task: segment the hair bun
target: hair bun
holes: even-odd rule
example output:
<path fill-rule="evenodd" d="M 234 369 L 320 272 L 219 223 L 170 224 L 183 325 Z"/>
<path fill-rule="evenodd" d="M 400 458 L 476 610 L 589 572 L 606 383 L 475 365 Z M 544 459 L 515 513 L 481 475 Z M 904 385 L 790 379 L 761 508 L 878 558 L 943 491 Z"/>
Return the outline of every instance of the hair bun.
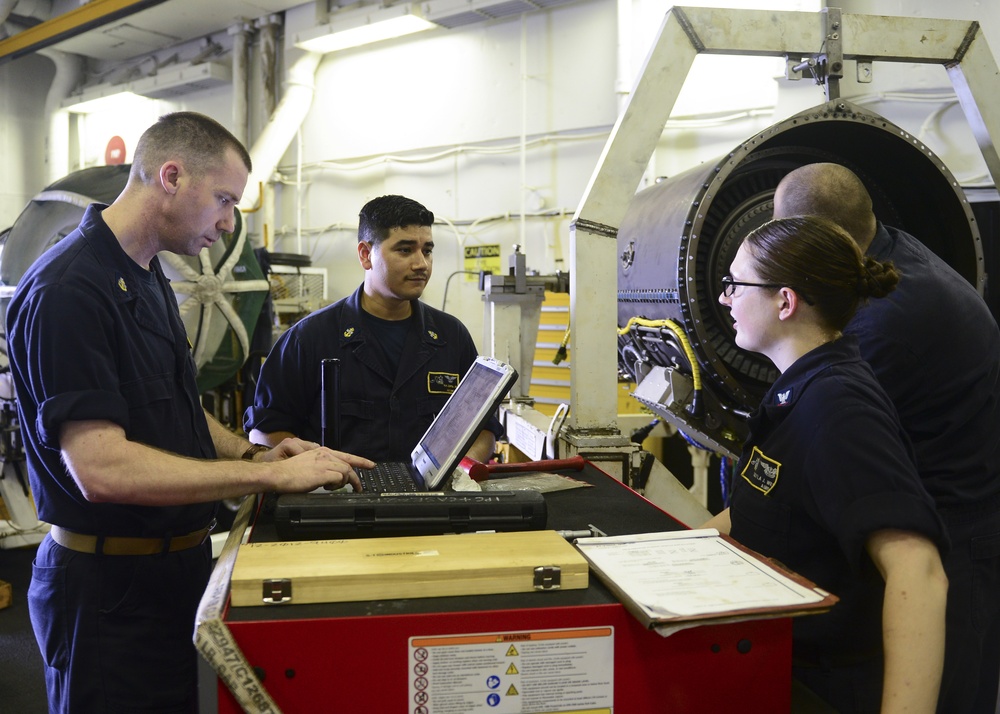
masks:
<path fill-rule="evenodd" d="M 879 261 L 865 254 L 863 258 L 862 269 L 858 279 L 857 288 L 859 297 L 864 298 L 872 297 L 881 298 L 889 294 L 897 286 L 899 279 L 899 275 L 891 261 Z"/>

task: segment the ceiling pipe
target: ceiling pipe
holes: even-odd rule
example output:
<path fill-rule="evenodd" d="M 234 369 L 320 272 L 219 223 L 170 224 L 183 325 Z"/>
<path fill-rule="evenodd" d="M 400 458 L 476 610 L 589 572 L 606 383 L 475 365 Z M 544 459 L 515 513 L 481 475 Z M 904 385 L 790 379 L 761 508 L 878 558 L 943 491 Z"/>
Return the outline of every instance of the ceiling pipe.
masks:
<path fill-rule="evenodd" d="M 48 129 L 46 143 L 46 185 L 50 185 L 70 172 L 69 162 L 69 112 L 61 108 L 61 103 L 81 81 L 85 64 L 81 56 L 63 52 L 50 48 L 42 48 L 37 53 L 51 60 L 55 65 L 56 71 L 46 97 L 45 113 L 48 118 Z"/>
<path fill-rule="evenodd" d="M 249 85 L 249 56 L 250 38 L 253 31 L 252 26 L 249 22 L 242 21 L 229 27 L 227 32 L 233 37 L 232 64 L 233 110 L 233 120 L 234 134 L 245 146 L 248 142 L 249 134 L 249 111 L 248 107 Z"/>
<path fill-rule="evenodd" d="M 256 20 L 256 26 L 259 32 L 260 48 L 261 72 L 264 92 L 263 105 L 266 116 L 271 116 L 275 109 L 277 101 L 277 55 L 278 33 L 281 26 L 281 18 L 277 15 L 270 15 Z"/>
<path fill-rule="evenodd" d="M 61 108 L 61 103 L 81 82 L 84 69 L 84 59 L 78 55 L 66 53 L 50 48 L 43 48 L 37 52 L 54 63 L 55 71 L 46 98 L 44 112 L 49 124 L 46 136 L 45 159 L 46 175 L 44 184 L 48 186 L 69 173 L 69 113 Z M 5 34 L 16 34 L 25 28 L 17 23 L 5 22 L 0 26 Z M 5 8 L 0 7 L 0 13 Z"/>
<path fill-rule="evenodd" d="M 278 86 L 277 54 L 278 34 L 282 19 L 279 15 L 273 14 L 258 19 L 255 24 L 258 30 L 260 47 L 259 51 L 262 99 L 261 104 L 266 118 L 274 116 L 277 102 Z M 261 208 L 258 225 L 261 235 L 260 244 L 267 249 L 271 249 L 271 245 L 275 222 L 275 195 L 270 184 L 264 186 L 260 200 Z"/>
<path fill-rule="evenodd" d="M 5 24 L 18 0 L 0 0 L 0 40 L 4 39 L 12 34 L 8 30 Z"/>
<path fill-rule="evenodd" d="M 310 108 L 315 92 L 315 72 L 323 56 L 318 53 L 304 53 L 289 69 L 285 93 L 267 124 L 263 129 L 250 150 L 253 168 L 240 204 L 241 210 L 253 210 L 260 200 L 262 184 L 269 181 L 279 162 L 289 146 Z"/>

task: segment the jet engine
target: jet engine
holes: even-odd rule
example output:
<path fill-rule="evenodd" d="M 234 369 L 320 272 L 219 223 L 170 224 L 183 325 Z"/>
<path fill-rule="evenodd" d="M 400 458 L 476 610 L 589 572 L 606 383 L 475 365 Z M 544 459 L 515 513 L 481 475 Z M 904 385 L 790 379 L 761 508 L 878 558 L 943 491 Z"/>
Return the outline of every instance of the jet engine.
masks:
<path fill-rule="evenodd" d="M 915 137 L 873 112 L 839 99 L 791 117 L 757 134 L 720 159 L 700 165 L 639 192 L 631 202 L 618 230 L 618 346 L 620 370 L 636 381 L 635 397 L 697 442 L 720 453 L 735 457 L 745 436 L 745 415 L 757 404 L 778 373 L 767 358 L 738 348 L 727 309 L 718 303 L 721 283 L 744 236 L 772 217 L 774 188 L 789 171 L 812 162 L 835 162 L 847 166 L 863 180 L 872 196 L 878 219 L 915 235 L 982 292 L 985 284 L 981 239 L 970 205 L 957 181 L 939 159 Z"/>

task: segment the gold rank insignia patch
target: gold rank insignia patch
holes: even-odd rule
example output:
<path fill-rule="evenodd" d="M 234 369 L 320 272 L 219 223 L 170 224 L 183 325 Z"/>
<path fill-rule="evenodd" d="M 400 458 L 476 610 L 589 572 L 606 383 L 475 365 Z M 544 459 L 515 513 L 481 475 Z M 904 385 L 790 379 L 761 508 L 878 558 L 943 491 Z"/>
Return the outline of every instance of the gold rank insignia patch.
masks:
<path fill-rule="evenodd" d="M 436 332 L 428 330 L 427 334 L 434 340 L 438 340 L 438 336 Z"/>
<path fill-rule="evenodd" d="M 355 330 L 355 328 L 353 327 L 349 327 L 344 331 L 343 336 L 346 338 L 350 338 L 353 334 Z"/>
<path fill-rule="evenodd" d="M 117 284 L 120 290 L 124 292 L 129 291 L 123 277 L 119 276 Z"/>
<path fill-rule="evenodd" d="M 432 394 L 450 394 L 454 392 L 459 383 L 460 375 L 456 373 L 434 372 L 429 372 L 427 377 L 428 381 L 428 392 Z"/>
<path fill-rule="evenodd" d="M 775 486 L 779 476 L 781 464 L 763 454 L 758 447 L 754 446 L 749 460 L 740 475 L 753 487 L 765 494 L 769 493 Z"/>

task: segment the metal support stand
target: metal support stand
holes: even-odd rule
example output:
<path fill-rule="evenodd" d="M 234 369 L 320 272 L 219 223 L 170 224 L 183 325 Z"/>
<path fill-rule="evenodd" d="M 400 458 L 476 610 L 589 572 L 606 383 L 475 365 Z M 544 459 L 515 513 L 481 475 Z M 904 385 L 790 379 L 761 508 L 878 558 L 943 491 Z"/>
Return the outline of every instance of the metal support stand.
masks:
<path fill-rule="evenodd" d="M 13 387 L 9 372 L 0 374 L 0 466 L 0 495 L 10 517 L 6 520 L 0 520 L 0 550 L 39 544 L 49 529 L 49 525 L 38 520 L 28 481 L 26 463 L 20 436 L 16 406 L 13 396 Z"/>
<path fill-rule="evenodd" d="M 552 276 L 528 275 L 525 255 L 516 244 L 509 262 L 508 275 L 486 274 L 484 285 L 484 341 L 488 354 L 509 364 L 516 369 L 519 377 L 510 394 L 510 400 L 515 403 L 531 404 L 529 392 L 542 304 L 545 291 L 569 292 L 568 276 L 563 272 Z"/>
<path fill-rule="evenodd" d="M 845 61 L 856 61 L 859 81 L 870 81 L 873 61 L 940 64 L 947 70 L 994 180 L 1000 176 L 1000 159 L 993 139 L 1000 135 L 1000 94 L 994 90 L 999 70 L 978 22 L 889 17 L 843 13 L 837 8 L 827 8 L 818 18 L 815 13 L 676 7 L 667 12 L 643 69 L 611 134 L 571 224 L 570 270 L 573 280 L 570 313 L 575 355 L 571 363 L 571 413 L 563 436 L 572 448 L 591 434 L 604 434 L 598 442 L 576 450 L 605 449 L 614 452 L 624 447 L 611 435 L 617 430 L 616 367 L 617 233 L 696 56 L 700 53 L 784 57 L 791 72 L 811 71 L 833 101 L 838 99 Z M 645 495 L 675 515 L 691 495 L 671 487 L 661 489 L 652 474 Z M 737 443 L 718 444 L 723 452 L 735 452 Z"/>
<path fill-rule="evenodd" d="M 616 419 L 601 427 L 581 428 L 564 424 L 568 416 L 565 409 L 561 409 L 551 418 L 534 408 L 529 392 L 542 303 L 545 291 L 566 292 L 569 288 L 567 275 L 544 276 L 528 275 L 525 256 L 516 245 L 507 275 L 486 275 L 484 287 L 484 340 L 489 355 L 513 365 L 520 375 L 508 401 L 501 409 L 501 416 L 510 442 L 532 460 L 563 458 L 579 455 L 591 461 L 605 472 L 642 492 L 648 485 L 658 492 L 671 493 L 672 515 L 688 524 L 699 525 L 712 515 L 665 467 L 652 468 L 653 457 L 619 431 Z M 617 405 L 617 385 L 612 385 L 611 403 Z M 571 364 L 571 376 L 575 367 L 575 359 Z M 678 510 L 684 514 L 684 519 L 677 515 Z M 612 375 L 617 368 L 612 364 Z"/>

